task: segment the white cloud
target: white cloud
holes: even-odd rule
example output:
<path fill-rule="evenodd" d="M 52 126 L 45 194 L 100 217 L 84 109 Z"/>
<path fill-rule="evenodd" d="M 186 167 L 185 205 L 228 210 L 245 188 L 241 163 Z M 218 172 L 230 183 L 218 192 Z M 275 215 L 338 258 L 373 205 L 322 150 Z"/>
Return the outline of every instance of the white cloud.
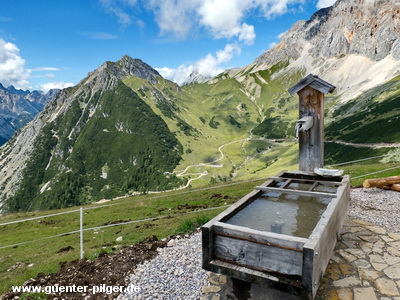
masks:
<path fill-rule="evenodd" d="M 167 67 L 162 67 L 164 68 L 156 68 L 156 69 L 160 74 L 163 78 L 169 79 L 173 78 L 174 74 L 176 69 L 172 69 Z"/>
<path fill-rule="evenodd" d="M 196 14 L 196 10 L 202 1 L 200 0 L 183 1 L 175 0 L 148 0 L 148 8 L 153 11 L 155 15 L 155 19 L 160 30 L 160 35 L 165 35 L 170 34 L 177 39 L 182 40 L 186 38 L 194 25 L 195 21 L 199 18 Z"/>
<path fill-rule="evenodd" d="M 7 42 L 0 38 L 0 81 L 4 86 L 12 85 L 17 88 L 24 89 L 29 89 L 29 84 L 28 80 L 30 76 L 30 70 L 25 69 L 25 60 L 20 56 L 18 47 L 14 44 Z"/>
<path fill-rule="evenodd" d="M 239 34 L 239 39 L 240 41 L 244 41 L 244 43 L 248 45 L 252 45 L 253 44 L 256 37 L 256 34 L 253 25 L 249 25 L 245 23 L 244 22 L 241 26 L 241 28 Z"/>
<path fill-rule="evenodd" d="M 160 35 L 170 35 L 179 40 L 184 40 L 197 29 L 203 28 L 210 32 L 214 38 L 236 38 L 240 41 L 249 45 L 253 44 L 256 35 L 255 30 L 253 25 L 248 24 L 244 21 L 248 15 L 253 14 L 261 13 L 267 18 L 271 18 L 288 12 L 290 5 L 305 3 L 305 0 L 189 0 L 149 0 L 145 2 L 148 9 L 154 13 L 156 22 L 160 30 Z M 133 14 L 130 14 L 128 9 L 133 7 L 139 2 L 136 0 L 98 0 L 108 12 L 117 16 L 121 24 L 128 25 L 132 23 Z M 140 19 L 136 24 L 144 24 Z"/>
<path fill-rule="evenodd" d="M 239 40 L 243 40 L 247 44 L 252 44 L 255 37 L 254 27 L 245 23 L 240 23 L 244 17 L 245 10 L 248 9 L 249 1 L 237 0 L 205 0 L 196 12 L 200 15 L 200 23 L 210 30 L 211 33 L 217 38 L 229 38 L 237 36 Z"/>
<path fill-rule="evenodd" d="M 193 72 L 197 72 L 202 75 L 206 77 L 211 77 L 215 76 L 224 71 L 221 65 L 229 62 L 234 56 L 239 55 L 241 51 L 240 47 L 236 44 L 227 44 L 223 50 L 219 50 L 213 55 L 210 53 L 198 61 L 191 64 L 185 64 L 181 65 L 175 69 L 171 69 L 166 67 L 162 68 L 158 68 L 157 71 L 165 78 L 175 82 L 178 84 L 182 84 L 188 81 L 189 77 Z"/>
<path fill-rule="evenodd" d="M 62 89 L 73 86 L 74 84 L 70 82 L 50 82 L 52 83 L 48 83 L 40 85 L 40 89 L 45 92 L 47 92 L 51 89 Z"/>
<path fill-rule="evenodd" d="M 40 67 L 36 68 L 30 69 L 30 71 L 40 71 L 38 72 L 43 71 L 60 71 L 60 69 L 55 67 Z"/>
<path fill-rule="evenodd" d="M 337 0 L 319 0 L 317 4 L 317 8 L 319 9 L 328 7 L 333 5 L 336 1 Z"/>

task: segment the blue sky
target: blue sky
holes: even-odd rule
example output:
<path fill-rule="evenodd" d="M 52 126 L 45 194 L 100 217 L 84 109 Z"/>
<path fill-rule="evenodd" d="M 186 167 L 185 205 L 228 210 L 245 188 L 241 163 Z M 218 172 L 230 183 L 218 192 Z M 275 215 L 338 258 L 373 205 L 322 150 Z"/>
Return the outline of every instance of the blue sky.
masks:
<path fill-rule="evenodd" d="M 116 61 L 126 54 L 134 58 L 139 58 L 158 70 L 164 77 L 180 83 L 195 69 L 208 76 L 214 76 L 224 69 L 248 65 L 273 45 L 279 41 L 279 35 L 286 31 L 298 20 L 307 19 L 319 8 L 332 5 L 335 0 L 127 0 L 0 0 L 0 81 L 4 86 L 13 85 L 18 88 L 47 90 L 56 87 L 61 88 L 77 84 L 85 76 L 106 61 Z"/>

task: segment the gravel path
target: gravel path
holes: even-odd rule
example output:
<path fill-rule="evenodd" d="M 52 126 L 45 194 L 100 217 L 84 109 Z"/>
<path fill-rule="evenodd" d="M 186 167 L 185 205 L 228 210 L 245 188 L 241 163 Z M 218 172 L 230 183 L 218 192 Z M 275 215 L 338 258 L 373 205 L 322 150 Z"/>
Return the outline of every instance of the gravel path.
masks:
<path fill-rule="evenodd" d="M 391 232 L 400 232 L 400 192 L 378 189 L 377 188 L 371 189 L 365 189 L 362 188 L 358 189 L 351 189 L 351 195 L 350 206 L 347 214 L 352 218 L 359 218 L 374 224 L 382 226 Z"/>
<path fill-rule="evenodd" d="M 131 284 L 141 288 L 141 293 L 127 293 L 117 298 L 121 300 L 142 299 L 184 300 L 195 299 L 199 299 L 201 295 L 202 287 L 206 284 L 207 274 L 201 267 L 201 235 L 199 232 L 183 239 L 169 240 L 167 248 L 158 248 L 159 255 L 152 260 L 138 266 L 129 279 Z"/>
<path fill-rule="evenodd" d="M 206 285 L 207 273 L 201 269 L 201 233 L 196 233 L 187 238 L 172 240 L 168 243 L 168 247 L 164 248 L 158 249 L 159 255 L 154 259 L 138 266 L 134 273 L 130 278 L 130 283 L 141 287 L 141 293 L 133 293 L 122 295 L 117 299 L 123 300 L 140 299 L 161 299 L 165 300 L 174 299 L 200 299 L 202 288 Z M 350 206 L 347 214 L 352 218 L 358 218 L 381 226 L 392 232 L 400 232 L 400 192 L 388 191 L 377 189 L 353 189 L 351 192 Z"/>

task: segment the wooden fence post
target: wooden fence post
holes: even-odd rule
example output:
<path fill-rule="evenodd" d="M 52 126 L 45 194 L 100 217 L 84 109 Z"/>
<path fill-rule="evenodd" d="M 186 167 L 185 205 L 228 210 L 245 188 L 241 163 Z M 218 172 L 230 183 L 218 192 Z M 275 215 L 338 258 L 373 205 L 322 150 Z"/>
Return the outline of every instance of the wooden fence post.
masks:
<path fill-rule="evenodd" d="M 84 255 L 83 240 L 83 209 L 81 206 L 80 211 L 80 259 L 83 259 Z"/>

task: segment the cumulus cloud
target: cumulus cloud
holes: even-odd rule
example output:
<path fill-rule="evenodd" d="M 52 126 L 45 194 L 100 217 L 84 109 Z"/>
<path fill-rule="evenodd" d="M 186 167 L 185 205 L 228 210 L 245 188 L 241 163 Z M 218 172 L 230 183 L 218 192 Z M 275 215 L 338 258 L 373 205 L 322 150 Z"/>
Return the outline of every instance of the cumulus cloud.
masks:
<path fill-rule="evenodd" d="M 211 77 L 215 76 L 224 71 L 221 65 L 227 63 L 235 56 L 240 54 L 241 50 L 239 46 L 235 44 L 227 44 L 222 50 L 218 50 L 214 55 L 210 53 L 205 56 L 199 60 L 191 64 L 183 64 L 175 69 L 168 68 L 166 67 L 162 68 L 158 68 L 157 71 L 165 78 L 180 84 L 187 82 L 193 72 L 198 73 L 206 77 Z"/>
<path fill-rule="evenodd" d="M 267 18 L 271 18 L 288 12 L 290 5 L 305 3 L 305 0 L 189 0 L 149 0 L 143 1 L 149 10 L 153 12 L 161 35 L 170 35 L 179 40 L 186 39 L 191 32 L 200 28 L 205 29 L 211 33 L 214 38 L 231 38 L 235 37 L 239 40 L 249 45 L 253 44 L 256 35 L 255 30 L 253 25 L 247 24 L 244 20 L 249 14 L 260 13 Z M 132 23 L 134 17 L 129 12 L 129 8 L 133 7 L 139 2 L 136 0 L 99 0 L 105 10 L 117 16 L 119 21 L 123 25 L 128 25 Z M 140 20 L 137 24 L 144 24 Z"/>
<path fill-rule="evenodd" d="M 40 85 L 40 89 L 46 93 L 51 89 L 62 89 L 73 86 L 74 84 L 70 82 L 50 82 L 52 83 L 48 83 Z"/>
<path fill-rule="evenodd" d="M 149 0 L 147 3 L 149 9 L 154 13 L 156 22 L 160 30 L 160 35 L 171 35 L 177 39 L 182 40 L 186 38 L 193 27 L 194 23 L 198 18 L 196 11 L 202 1 L 200 0 L 183 1 L 177 0 Z"/>
<path fill-rule="evenodd" d="M 249 1 L 225 0 L 204 0 L 196 12 L 200 15 L 200 23 L 205 27 L 217 38 L 225 38 L 238 37 L 239 39 L 247 44 L 252 44 L 256 36 L 254 30 L 254 26 L 242 23 L 244 16 L 245 10 L 248 9 Z"/>
<path fill-rule="evenodd" d="M 0 82 L 5 86 L 12 85 L 17 88 L 24 89 L 29 89 L 29 84 L 28 80 L 30 75 L 30 70 L 25 69 L 25 61 L 20 55 L 18 47 L 14 44 L 7 42 L 0 38 Z"/>
<path fill-rule="evenodd" d="M 328 7 L 333 5 L 336 1 L 337 0 L 319 0 L 317 4 L 317 8 L 319 9 Z"/>

